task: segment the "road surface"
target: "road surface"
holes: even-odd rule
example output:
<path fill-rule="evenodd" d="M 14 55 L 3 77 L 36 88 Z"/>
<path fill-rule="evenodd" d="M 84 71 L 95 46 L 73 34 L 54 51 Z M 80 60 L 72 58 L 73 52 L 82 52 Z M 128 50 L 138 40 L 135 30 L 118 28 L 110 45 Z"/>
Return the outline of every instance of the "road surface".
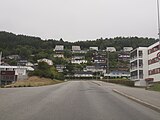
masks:
<path fill-rule="evenodd" d="M 132 101 L 115 93 L 108 87 L 103 87 L 99 86 L 91 81 L 70 81 L 72 82 L 67 82 L 55 85 L 33 88 L 16 88 L 0 89 L 0 120 L 160 120 L 160 113 L 154 111 L 150 109 Z"/>

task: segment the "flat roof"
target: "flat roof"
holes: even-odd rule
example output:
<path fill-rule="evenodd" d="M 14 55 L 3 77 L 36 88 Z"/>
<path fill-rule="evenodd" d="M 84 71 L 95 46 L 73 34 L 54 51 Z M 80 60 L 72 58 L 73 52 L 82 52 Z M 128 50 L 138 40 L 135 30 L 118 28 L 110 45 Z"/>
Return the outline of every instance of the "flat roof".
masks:
<path fill-rule="evenodd" d="M 13 69 L 17 69 L 21 68 L 22 69 L 26 69 L 30 71 L 34 71 L 35 70 L 31 67 L 23 66 L 0 66 L 0 68 L 6 68 Z"/>

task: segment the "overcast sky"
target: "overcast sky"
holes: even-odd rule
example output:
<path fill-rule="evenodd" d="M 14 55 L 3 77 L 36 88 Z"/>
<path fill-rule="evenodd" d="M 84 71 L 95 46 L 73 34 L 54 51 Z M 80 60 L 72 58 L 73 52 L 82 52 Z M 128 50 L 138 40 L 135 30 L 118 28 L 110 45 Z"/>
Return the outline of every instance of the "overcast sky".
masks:
<path fill-rule="evenodd" d="M 12 32 L 18 34 L 22 34 L 40 37 L 44 39 L 50 39 L 48 38 L 58 39 L 62 38 L 65 40 L 72 41 L 92 39 L 96 39 L 101 37 L 106 38 L 114 37 L 119 36 L 130 36 L 151 37 L 158 38 L 157 33 L 158 33 L 157 28 L 157 17 L 156 0 L 0 0 L 0 31 L 7 31 Z"/>

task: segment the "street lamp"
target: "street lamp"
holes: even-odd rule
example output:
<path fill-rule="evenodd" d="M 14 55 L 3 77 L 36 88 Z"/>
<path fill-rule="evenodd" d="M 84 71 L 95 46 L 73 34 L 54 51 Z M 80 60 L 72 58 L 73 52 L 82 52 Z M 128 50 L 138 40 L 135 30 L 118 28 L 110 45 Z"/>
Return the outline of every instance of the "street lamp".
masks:
<path fill-rule="evenodd" d="M 158 20 L 158 31 L 159 41 L 159 45 L 160 43 L 160 13 L 159 9 L 160 11 L 159 4 L 159 0 L 157 0 L 157 8 Z"/>
<path fill-rule="evenodd" d="M 157 0 L 157 8 L 158 20 L 158 32 L 159 40 L 159 44 L 158 49 L 160 50 L 160 13 L 159 0 Z M 160 52 L 157 54 L 157 56 L 159 59 L 159 64 L 160 62 Z"/>

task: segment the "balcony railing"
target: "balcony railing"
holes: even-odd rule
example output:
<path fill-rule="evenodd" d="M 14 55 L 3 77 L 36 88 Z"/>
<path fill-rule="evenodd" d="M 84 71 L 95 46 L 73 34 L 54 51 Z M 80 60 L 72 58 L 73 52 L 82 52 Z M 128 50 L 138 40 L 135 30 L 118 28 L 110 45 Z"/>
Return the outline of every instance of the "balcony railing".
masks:
<path fill-rule="evenodd" d="M 137 66 L 133 67 L 131 67 L 131 70 L 133 70 L 137 69 Z"/>

